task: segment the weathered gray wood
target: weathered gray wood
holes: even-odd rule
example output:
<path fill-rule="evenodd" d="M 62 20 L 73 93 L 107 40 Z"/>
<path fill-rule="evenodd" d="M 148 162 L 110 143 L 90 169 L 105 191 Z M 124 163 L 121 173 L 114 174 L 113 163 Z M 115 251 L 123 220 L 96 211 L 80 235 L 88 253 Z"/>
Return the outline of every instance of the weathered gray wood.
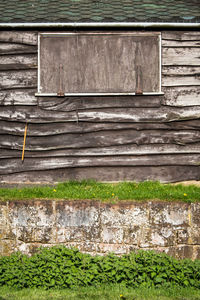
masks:
<path fill-rule="evenodd" d="M 180 130 L 200 130 L 200 120 L 189 120 L 187 121 L 170 122 L 162 123 L 98 123 L 76 122 L 69 122 L 40 124 L 34 123 L 29 123 L 28 126 L 27 136 L 47 136 L 51 137 L 53 135 L 72 133 L 78 133 L 82 134 L 92 132 L 96 132 L 104 130 L 111 130 L 115 131 L 120 130 L 135 130 L 139 131 L 144 130 Z M 0 134 L 8 134 L 24 136 L 25 125 L 24 122 L 4 121 L 0 121 Z"/>
<path fill-rule="evenodd" d="M 152 108 L 123 108 L 125 109 L 119 108 L 111 109 L 107 108 L 103 109 L 98 109 L 85 110 L 69 112 L 58 112 L 54 114 L 34 106 L 3 106 L 0 112 L 0 120 L 4 120 L 21 121 L 28 122 L 37 123 L 70 122 L 74 121 L 77 122 L 81 121 L 88 122 L 111 122 L 116 123 L 123 122 L 168 122 L 186 120 L 198 119 L 200 116 L 200 106 L 192 107 L 188 107 L 187 110 L 183 108 L 172 107 Z"/>
<path fill-rule="evenodd" d="M 163 75 L 174 76 L 188 76 L 186 75 L 195 76 L 200 76 L 200 67 L 192 66 L 163 66 L 162 69 L 162 73 Z"/>
<path fill-rule="evenodd" d="M 25 64 L 1 64 L 0 67 L 0 72 L 3 71 L 7 71 L 20 70 L 24 70 L 35 69 L 38 67 L 34 64 L 29 64 L 31 65 Z"/>
<path fill-rule="evenodd" d="M 31 45 L 37 45 L 37 32 L 19 31 L 0 31 L 0 42 L 16 43 L 20 44 Z"/>
<path fill-rule="evenodd" d="M 38 104 L 42 109 L 56 111 L 67 111 L 80 110 L 90 108 L 107 108 L 111 107 L 115 108 L 120 107 L 124 108 L 127 107 L 159 107 L 161 102 L 166 105 L 170 105 L 177 106 L 185 106 L 200 105 L 200 100 L 199 102 L 200 94 L 200 90 L 199 86 L 186 86 L 182 87 L 177 87 L 169 88 L 163 87 L 164 96 L 127 96 L 119 97 L 115 96 L 111 97 L 66 97 L 62 98 L 52 97 L 38 97 Z"/>
<path fill-rule="evenodd" d="M 13 54 L 13 55 L 20 54 L 28 54 L 26 53 L 33 54 L 37 54 L 37 47 L 35 46 L 26 45 L 20 44 L 6 43 L 0 42 L 0 55 L 4 55 Z"/>
<path fill-rule="evenodd" d="M 179 31 L 176 30 L 172 31 L 162 31 L 162 39 L 164 40 L 168 40 L 185 41 L 200 41 L 200 32 L 198 31 Z"/>
<path fill-rule="evenodd" d="M 17 173 L 12 174 L 8 175 L 0 176 L 0 182 L 19 183 L 54 183 L 59 181 L 72 180 L 90 179 L 92 178 L 101 181 L 119 181 L 124 180 L 135 181 L 154 180 L 158 180 L 162 182 L 176 182 L 186 180 L 199 180 L 200 168 L 195 166 L 165 166 L 149 167 L 151 166 L 143 167 L 105 167 L 71 168 L 66 168 L 54 170 L 37 171 Z"/>
<path fill-rule="evenodd" d="M 6 72 L 0 72 L 0 167 L 4 175 L 0 175 L 0 181 L 54 181 L 72 179 L 95 178 L 99 180 L 160 180 L 166 182 L 185 180 L 200 180 L 200 77 L 200 46 L 200 32 L 179 32 L 162 32 L 163 58 L 164 64 L 162 70 L 164 96 L 83 97 L 35 97 L 37 82 L 36 70 L 24 70 L 36 66 L 37 60 L 36 33 L 26 32 L 13 32 L 7 37 L 0 32 L 0 67 L 5 68 Z M 21 160 L 25 122 L 33 122 L 28 124 L 24 165 Z M 25 69 L 18 72 L 14 69 Z"/>
<path fill-rule="evenodd" d="M 8 120 L 25 122 L 40 123 L 64 122 L 71 122 L 73 121 L 78 122 L 78 116 L 76 112 L 58 112 L 55 114 L 49 113 L 48 111 L 42 110 L 37 107 L 33 106 L 2 106 L 2 108 L 0 111 L 0 120 Z"/>
<path fill-rule="evenodd" d="M 49 136 L 37 137 L 27 137 L 26 142 L 26 150 L 43 151 L 61 149 L 74 149 L 94 147 L 104 147 L 122 145 L 128 145 L 133 144 L 137 145 L 154 144 L 170 144 L 185 145 L 191 143 L 200 142 L 200 131 L 187 130 L 183 131 L 152 130 L 139 131 L 133 130 L 121 130 L 117 131 L 103 131 L 90 133 L 80 134 L 67 134 L 51 136 L 51 139 Z M 0 148 L 17 149 L 22 149 L 23 143 L 23 136 L 10 135 L 6 137 L 5 135 L 0 135 Z"/>
<path fill-rule="evenodd" d="M 188 48 L 184 47 L 186 48 L 162 48 L 162 64 L 165 65 L 169 65 L 174 66 L 178 65 L 199 66 L 200 64 L 200 58 L 199 54 L 200 50 L 199 48 Z"/>
<path fill-rule="evenodd" d="M 128 107 L 160 107 L 160 103 L 163 97 L 161 96 L 111 96 L 101 96 L 97 97 L 90 96 L 86 97 L 66 97 L 62 98 L 56 97 L 38 97 L 38 105 L 43 109 L 55 111 L 69 111 L 85 109 L 97 108 L 103 108 L 103 107 L 107 108 Z"/>
<path fill-rule="evenodd" d="M 21 160 L 11 159 L 5 159 L 1 160 L 0 167 L 0 175 L 8 174 L 17 173 L 25 171 L 30 171 L 52 169 L 66 168 L 81 167 L 99 167 L 106 166 L 104 167 L 112 166 L 110 167 L 117 166 L 115 167 L 126 166 L 148 166 L 146 165 L 155 166 L 166 166 L 173 165 L 180 166 L 178 165 L 189 166 L 199 166 L 200 162 L 200 155 L 162 155 L 146 156 L 144 155 L 139 157 L 131 156 L 119 156 L 111 157 L 113 156 L 105 157 L 107 156 L 99 157 L 82 157 L 70 158 L 66 157 L 54 158 L 39 158 L 31 159 L 27 158 L 22 165 Z"/>
<path fill-rule="evenodd" d="M 40 50 L 41 82 L 41 93 L 57 93 L 60 89 L 66 93 L 118 93 L 135 92 L 142 89 L 145 92 L 159 91 L 159 39 L 158 34 L 145 35 L 145 33 L 138 34 L 130 33 L 101 34 L 95 33 L 90 34 L 79 33 L 75 34 L 70 34 L 66 36 L 46 36 L 45 34 L 41 36 Z"/>
<path fill-rule="evenodd" d="M 35 88 L 36 91 L 37 85 L 37 71 L 35 70 L 22 70 L 20 71 L 10 71 L 0 72 L 0 79 L 1 77 L 0 84 L 0 90 L 6 89 L 17 88 Z"/>
<path fill-rule="evenodd" d="M 35 96 L 35 89 L 20 89 L 22 90 L 16 89 L 18 90 L 8 90 L 0 91 L 0 105 L 11 105 L 15 106 L 16 105 L 37 105 L 37 99 Z"/>
<path fill-rule="evenodd" d="M 178 47 L 182 48 L 183 47 L 200 47 L 200 38 L 199 36 L 199 40 L 189 40 L 185 41 L 179 40 L 170 40 L 162 39 L 162 47 L 168 47 L 166 48 L 175 47 L 177 48 Z"/>
<path fill-rule="evenodd" d="M 33 151 L 25 150 L 25 158 L 40 158 L 47 157 L 51 158 L 56 157 L 83 157 L 90 156 L 95 157 L 104 155 L 107 156 L 112 156 L 114 157 L 119 155 L 128 156 L 133 155 L 139 157 L 142 155 L 168 154 L 200 154 L 200 143 L 193 143 L 189 144 L 182 146 L 183 145 L 167 144 L 157 144 L 137 145 L 131 144 L 133 145 L 126 145 L 103 147 L 92 148 L 70 149 L 50 150 L 42 151 Z M 1 158 L 21 158 L 22 154 L 21 150 L 10 149 L 6 149 L 2 148 L 1 151 Z"/>
<path fill-rule="evenodd" d="M 162 99 L 162 104 L 164 105 L 185 107 L 183 106 L 196 106 L 200 105 L 200 87 L 198 86 L 190 86 L 184 87 L 186 86 L 182 87 L 168 87 L 164 88 L 163 86 L 164 97 Z"/>
<path fill-rule="evenodd" d="M 144 108 L 134 108 L 136 109 L 129 108 L 128 110 L 116 109 L 112 110 L 112 111 L 108 109 L 103 111 L 98 110 L 98 111 L 91 110 L 89 111 L 82 111 L 78 112 L 78 117 L 79 121 L 104 122 L 166 122 L 186 120 L 193 119 L 198 119 L 200 116 L 200 106 L 191 107 L 186 110 L 183 108 L 165 108 L 159 109 L 149 108 L 148 110 Z"/>
<path fill-rule="evenodd" d="M 162 78 L 162 85 L 163 87 L 170 86 L 196 86 L 200 86 L 200 73 L 199 75 L 193 76 L 167 76 L 163 75 Z"/>
<path fill-rule="evenodd" d="M 37 68 L 37 56 L 34 54 L 21 54 L 19 55 L 0 55 L 0 71 L 3 70 L 17 70 L 28 69 Z"/>

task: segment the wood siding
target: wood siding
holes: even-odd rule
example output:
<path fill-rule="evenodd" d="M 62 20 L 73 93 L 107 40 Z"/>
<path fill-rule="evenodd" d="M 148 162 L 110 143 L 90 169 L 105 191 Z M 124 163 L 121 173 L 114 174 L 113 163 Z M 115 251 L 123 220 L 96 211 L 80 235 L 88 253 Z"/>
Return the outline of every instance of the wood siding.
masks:
<path fill-rule="evenodd" d="M 168 31 L 162 31 L 162 86 L 163 96 L 110 96 L 66 97 L 34 97 L 37 90 L 37 32 L 9 31 L 11 32 L 0 31 L 0 182 L 44 182 L 63 181 L 69 179 L 76 179 L 93 178 L 106 181 L 129 180 L 159 180 L 165 182 L 172 182 L 186 180 L 200 180 L 200 174 L 200 32 Z M 25 159 L 22 164 L 21 157 L 26 123 L 28 123 L 25 154 Z"/>

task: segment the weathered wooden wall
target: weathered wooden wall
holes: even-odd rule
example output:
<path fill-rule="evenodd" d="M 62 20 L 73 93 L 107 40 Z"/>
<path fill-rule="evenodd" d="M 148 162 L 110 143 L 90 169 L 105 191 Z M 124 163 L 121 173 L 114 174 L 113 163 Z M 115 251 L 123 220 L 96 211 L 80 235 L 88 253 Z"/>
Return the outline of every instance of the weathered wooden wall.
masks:
<path fill-rule="evenodd" d="M 151 96 L 67 97 L 63 98 L 41 97 L 33 96 L 37 90 L 37 32 L 9 31 L 11 32 L 0 31 L 0 182 L 48 182 L 71 179 L 92 178 L 100 180 L 148 180 L 152 179 L 167 182 L 200 179 L 200 36 L 200 32 L 192 32 L 162 31 L 162 90 L 165 96 Z M 28 125 L 25 156 L 24 164 L 21 159 L 24 132 L 26 121 Z"/>

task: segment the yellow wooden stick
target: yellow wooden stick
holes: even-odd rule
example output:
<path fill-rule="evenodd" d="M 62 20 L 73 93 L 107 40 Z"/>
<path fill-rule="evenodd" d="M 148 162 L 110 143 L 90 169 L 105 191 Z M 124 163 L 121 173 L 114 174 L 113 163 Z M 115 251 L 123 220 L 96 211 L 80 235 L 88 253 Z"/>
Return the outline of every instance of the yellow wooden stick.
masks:
<path fill-rule="evenodd" d="M 22 157 L 22 161 L 23 163 L 24 159 L 25 145 L 26 141 L 27 129 L 28 124 L 26 123 L 24 134 L 24 141 L 23 146 Z"/>

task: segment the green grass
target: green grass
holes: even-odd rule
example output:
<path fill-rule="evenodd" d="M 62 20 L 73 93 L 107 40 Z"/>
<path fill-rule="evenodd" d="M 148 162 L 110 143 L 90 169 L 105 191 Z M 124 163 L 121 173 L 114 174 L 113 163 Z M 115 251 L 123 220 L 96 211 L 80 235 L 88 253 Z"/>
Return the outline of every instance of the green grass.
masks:
<path fill-rule="evenodd" d="M 0 300 L 95 300 L 149 300 L 200 300 L 200 291 L 195 289 L 189 288 L 177 288 L 179 287 L 161 288 L 157 289 L 153 288 L 138 288 L 140 289 L 127 288 L 118 285 L 116 286 L 106 286 L 98 288 L 94 287 L 83 288 L 79 288 L 72 290 L 67 289 L 59 290 L 54 290 L 32 289 L 28 289 L 16 290 L 8 288 L 0 288 Z"/>
<path fill-rule="evenodd" d="M 119 200 L 155 200 L 178 201 L 191 202 L 200 201 L 200 186 L 192 185 L 182 185 L 162 184 L 158 182 L 148 181 L 139 183 L 131 182 L 122 182 L 114 184 L 110 183 L 102 183 L 91 180 L 83 181 L 70 181 L 58 184 L 54 186 L 43 186 L 19 188 L 0 188 L 0 200 L 13 200 L 36 199 L 69 199 L 67 200 L 84 199 L 99 200 L 103 201 L 116 202 Z"/>

